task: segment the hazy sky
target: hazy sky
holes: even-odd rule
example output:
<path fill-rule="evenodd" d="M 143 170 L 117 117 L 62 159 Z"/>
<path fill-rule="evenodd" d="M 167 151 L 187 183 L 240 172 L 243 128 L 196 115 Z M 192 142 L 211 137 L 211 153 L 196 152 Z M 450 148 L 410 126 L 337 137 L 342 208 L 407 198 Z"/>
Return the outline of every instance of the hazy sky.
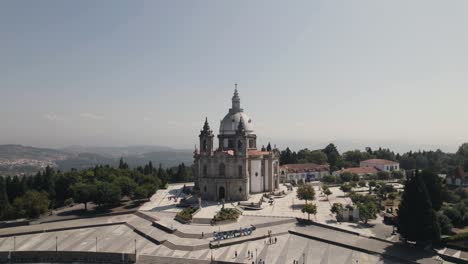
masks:
<path fill-rule="evenodd" d="M 260 144 L 271 141 L 281 146 L 306 147 L 312 148 L 333 141 L 345 148 L 386 145 L 404 150 L 423 146 L 438 147 L 453 151 L 457 145 L 468 140 L 468 1 L 239 1 L 0 1 L 0 144 L 13 143 L 37 146 L 59 147 L 73 144 L 88 145 L 165 145 L 181 148 L 193 148 L 206 115 L 215 133 L 230 104 L 234 83 L 238 82 L 242 106 L 253 119 Z"/>

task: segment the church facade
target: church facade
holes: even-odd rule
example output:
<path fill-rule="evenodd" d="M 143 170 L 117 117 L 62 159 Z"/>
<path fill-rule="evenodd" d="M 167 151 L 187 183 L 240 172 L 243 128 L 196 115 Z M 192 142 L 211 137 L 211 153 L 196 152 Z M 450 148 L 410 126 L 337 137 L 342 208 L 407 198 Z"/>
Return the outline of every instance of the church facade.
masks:
<path fill-rule="evenodd" d="M 206 118 L 199 136 L 199 148 L 194 151 L 194 168 L 195 187 L 203 200 L 215 200 L 237 201 L 248 200 L 250 194 L 275 191 L 279 188 L 279 150 L 270 148 L 257 150 L 257 137 L 254 132 L 252 119 L 244 112 L 240 105 L 240 98 L 236 87 L 232 100 L 232 106 L 221 122 L 218 137 L 218 146 L 214 145 L 214 135 Z"/>

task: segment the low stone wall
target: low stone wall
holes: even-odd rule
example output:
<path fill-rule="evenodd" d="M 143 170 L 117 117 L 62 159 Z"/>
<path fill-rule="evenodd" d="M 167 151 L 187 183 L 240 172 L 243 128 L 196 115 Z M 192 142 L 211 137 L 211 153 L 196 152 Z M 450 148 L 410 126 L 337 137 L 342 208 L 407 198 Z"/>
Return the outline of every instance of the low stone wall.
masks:
<path fill-rule="evenodd" d="M 112 223 L 107 223 L 91 225 L 86 225 L 74 226 L 58 228 L 39 230 L 30 231 L 22 232 L 18 232 L 0 235 L 0 238 L 5 237 L 17 236 L 22 235 L 38 234 L 40 233 L 53 232 L 71 230 L 77 229 L 90 228 L 106 226 L 117 225 L 122 225 L 127 223 L 125 222 L 116 222 Z"/>
<path fill-rule="evenodd" d="M 23 220 L 19 221 L 4 221 L 0 222 L 0 228 L 7 228 L 21 226 L 29 225 L 30 223 L 30 221 L 28 220 Z"/>
<path fill-rule="evenodd" d="M 119 253 L 95 252 L 67 251 L 16 251 L 12 252 L 0 252 L 0 263 L 106 263 L 115 264 L 134 263 L 136 262 L 136 258 L 135 254 Z"/>

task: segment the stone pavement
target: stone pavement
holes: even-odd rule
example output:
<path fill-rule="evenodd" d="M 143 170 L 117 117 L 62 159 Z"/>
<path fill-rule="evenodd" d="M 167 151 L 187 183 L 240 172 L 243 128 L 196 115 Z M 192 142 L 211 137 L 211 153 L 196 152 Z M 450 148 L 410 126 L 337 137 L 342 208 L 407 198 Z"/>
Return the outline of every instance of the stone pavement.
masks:
<path fill-rule="evenodd" d="M 406 260 L 418 263 L 430 264 L 435 263 L 440 263 L 439 261 L 435 260 L 436 254 L 432 252 L 425 251 L 419 248 L 406 245 L 373 239 L 366 237 L 348 234 L 346 233 L 314 225 L 310 226 L 306 226 L 298 225 L 292 233 L 320 241 L 325 241 L 332 244 L 371 254 L 381 254 L 379 255 L 394 257 L 396 261 L 402 261 Z"/>
<path fill-rule="evenodd" d="M 432 263 L 430 256 L 419 257 L 417 249 L 400 248 L 390 243 L 316 226 L 297 226 L 294 216 L 307 217 L 298 210 L 303 202 L 295 199 L 295 193 L 290 193 L 284 198 L 277 199 L 275 204 L 260 211 L 246 211 L 239 222 L 221 226 L 201 225 L 185 225 L 172 220 L 179 209 L 166 198 L 170 195 L 177 196 L 183 184 L 159 192 L 143 208 L 137 215 L 127 215 L 91 218 L 19 227 L 0 229 L 0 251 L 19 250 L 54 250 L 57 244 L 59 250 L 88 251 L 96 251 L 96 237 L 97 239 L 97 251 L 131 253 L 136 249 L 142 263 L 151 263 L 151 259 L 156 259 L 162 263 L 205 263 L 212 258 L 218 261 L 248 263 L 261 259 L 268 263 L 292 263 L 294 259 L 302 263 L 398 263 L 393 259 L 384 258 L 382 254 L 402 254 L 423 263 Z M 220 242 L 220 247 L 211 249 L 209 245 L 212 238 L 208 235 L 215 231 L 232 230 L 253 225 L 258 228 L 252 235 Z M 331 201 L 345 201 L 350 198 L 342 197 L 338 191 L 327 201 L 317 201 L 319 209 L 317 219 L 326 223 L 331 217 L 327 211 Z M 153 219 L 159 219 L 158 223 L 178 231 L 169 233 L 153 226 Z M 270 245 L 265 237 L 270 229 L 278 242 Z M 207 237 L 201 238 L 201 232 L 206 233 Z M 27 232 L 37 232 L 32 234 L 18 235 Z M 346 226 L 355 232 L 356 227 Z M 300 204 L 296 209 L 291 203 Z M 253 252 L 253 257 L 247 254 L 249 252 Z M 223 247 L 227 242 L 229 246 Z M 110 224 L 106 226 L 95 226 Z"/>

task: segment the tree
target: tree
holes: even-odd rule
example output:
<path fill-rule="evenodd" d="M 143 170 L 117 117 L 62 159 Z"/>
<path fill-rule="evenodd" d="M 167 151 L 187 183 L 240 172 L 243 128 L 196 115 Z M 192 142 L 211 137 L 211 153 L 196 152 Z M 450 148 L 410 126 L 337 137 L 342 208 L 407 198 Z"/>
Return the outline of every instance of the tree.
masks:
<path fill-rule="evenodd" d="M 119 169 L 128 169 L 129 167 L 127 163 L 125 162 L 124 162 L 123 158 L 120 158 L 119 163 Z"/>
<path fill-rule="evenodd" d="M 323 151 L 327 156 L 328 163 L 329 163 L 332 170 L 332 171 L 336 170 L 340 168 L 342 164 L 342 158 L 339 153 L 336 147 L 333 143 L 329 143 L 323 150 Z"/>
<path fill-rule="evenodd" d="M 429 196 L 430 197 L 433 209 L 437 211 L 441 208 L 442 204 L 442 181 L 438 175 L 429 170 L 423 170 L 420 174 L 421 177 L 424 182 L 425 185 Z"/>
<path fill-rule="evenodd" d="M 14 209 L 18 214 L 21 217 L 35 218 L 39 217 L 43 213 L 47 212 L 49 204 L 49 200 L 47 196 L 47 193 L 43 192 L 33 191 L 28 191 L 23 195 L 16 198 L 13 203 Z"/>
<path fill-rule="evenodd" d="M 358 202 L 356 205 L 359 211 L 359 218 L 365 223 L 363 224 L 367 224 L 368 220 L 371 219 L 376 219 L 377 213 L 378 212 L 377 205 L 375 202 L 376 201 L 368 200 L 364 202 Z"/>
<path fill-rule="evenodd" d="M 328 200 L 328 196 L 332 194 L 331 190 L 328 188 L 323 191 L 326 196 L 327 196 L 327 200 Z"/>
<path fill-rule="evenodd" d="M 0 218 L 1 220 L 6 213 L 10 205 L 8 197 L 6 190 L 6 184 L 4 178 L 0 176 Z"/>
<path fill-rule="evenodd" d="M 424 182 L 420 174 L 417 173 L 406 181 L 402 200 L 399 206 L 398 217 L 398 228 L 401 236 L 410 241 L 423 242 L 438 241 L 440 238 L 440 228 L 436 218 L 436 214 L 432 207 L 431 200 L 429 196 Z"/>
<path fill-rule="evenodd" d="M 312 203 L 307 203 L 309 204 L 305 204 L 305 205 L 302 209 L 301 211 L 308 214 L 308 220 L 310 220 L 310 214 L 314 214 L 314 216 L 317 212 L 317 207 L 316 205 Z"/>
<path fill-rule="evenodd" d="M 301 200 L 305 200 L 306 203 L 306 205 L 308 200 L 314 200 L 315 198 L 315 191 L 313 187 L 314 186 L 308 185 L 307 184 L 299 187 L 298 186 L 297 193 L 297 198 Z"/>
<path fill-rule="evenodd" d="M 85 210 L 87 210 L 87 204 L 88 202 L 93 200 L 93 199 L 96 195 L 96 187 L 92 184 L 76 183 L 70 187 L 71 191 L 73 195 L 73 199 L 74 201 L 79 203 L 83 203 L 85 207 Z"/>
<path fill-rule="evenodd" d="M 345 193 L 347 193 L 351 191 L 352 189 L 351 185 L 347 184 L 343 184 L 340 186 L 340 190 L 341 190 Z"/>
<path fill-rule="evenodd" d="M 350 182 L 352 180 L 353 174 L 354 173 L 348 172 L 344 172 L 340 174 L 341 181 L 344 182 Z"/>
<path fill-rule="evenodd" d="M 115 184 L 120 187 L 121 193 L 122 195 L 131 197 L 137 185 L 135 182 L 135 181 L 128 177 L 122 176 L 119 177 L 118 177 L 112 182 Z"/>
<path fill-rule="evenodd" d="M 388 172 L 384 171 L 379 171 L 377 174 L 377 179 L 382 180 L 388 180 L 390 178 L 390 174 Z"/>
<path fill-rule="evenodd" d="M 148 192 L 147 188 L 146 188 L 142 186 L 138 186 L 135 190 L 133 194 L 133 199 L 137 200 L 146 199 L 148 198 Z"/>
<path fill-rule="evenodd" d="M 402 179 L 404 177 L 403 172 L 398 170 L 395 170 L 391 172 L 391 177 L 394 179 Z"/>
<path fill-rule="evenodd" d="M 266 148 L 267 151 L 272 151 L 272 148 L 270 142 L 268 142 L 268 144 Z"/>
<path fill-rule="evenodd" d="M 442 213 L 438 212 L 437 215 L 437 221 L 440 227 L 441 233 L 441 234 L 448 235 L 452 234 L 452 230 L 453 226 L 450 219 L 447 216 Z"/>
<path fill-rule="evenodd" d="M 121 192 L 119 186 L 106 182 L 97 182 L 96 185 L 96 192 L 93 198 L 93 202 L 98 205 L 110 205 L 119 203 L 121 198 Z"/>
<path fill-rule="evenodd" d="M 365 187 L 366 186 L 366 182 L 363 180 L 362 180 L 358 182 L 358 185 L 361 187 Z"/>
<path fill-rule="evenodd" d="M 333 203 L 333 204 L 330 210 L 331 212 L 331 213 L 335 214 L 338 221 L 341 219 L 341 214 L 344 208 L 342 204 L 340 203 Z"/>

